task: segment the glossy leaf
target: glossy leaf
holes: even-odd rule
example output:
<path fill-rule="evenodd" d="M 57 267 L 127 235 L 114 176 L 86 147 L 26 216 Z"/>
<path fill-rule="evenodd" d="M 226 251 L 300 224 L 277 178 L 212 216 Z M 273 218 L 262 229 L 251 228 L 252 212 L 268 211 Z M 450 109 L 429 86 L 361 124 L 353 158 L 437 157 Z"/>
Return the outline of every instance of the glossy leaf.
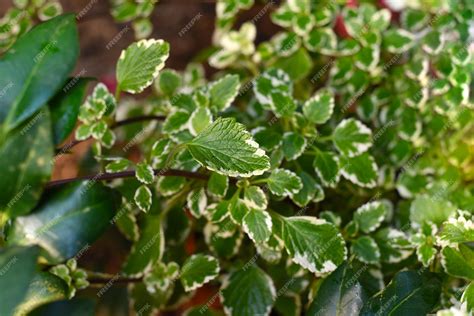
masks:
<path fill-rule="evenodd" d="M 92 243 L 109 227 L 109 223 L 120 204 L 120 199 L 115 191 L 91 180 L 89 181 L 73 183 L 51 192 L 43 199 L 35 210 L 29 215 L 16 218 L 8 234 L 8 243 L 12 245 L 24 245 L 37 244 L 46 250 L 44 254 L 50 262 L 55 263 L 60 262 L 72 257 L 84 247 L 88 246 Z"/>
<path fill-rule="evenodd" d="M 78 56 L 79 49 L 75 15 L 68 14 L 59 16 L 37 26 L 20 38 L 0 60 L 0 87 L 10 87 L 5 90 L 4 94 L 0 100 L 0 121 L 3 125 L 4 132 L 11 130 L 21 124 L 39 110 L 56 92 L 63 84 L 74 67 Z"/>
<path fill-rule="evenodd" d="M 0 280 L 0 300 L 3 304 L 0 304 L 0 314 L 7 316 L 13 315 L 15 309 L 24 299 L 27 295 L 28 289 L 35 275 L 36 263 L 39 253 L 39 247 L 21 247 L 15 246 L 6 248 L 0 249 L 0 267 L 1 271 Z"/>
<path fill-rule="evenodd" d="M 245 269 L 240 269 L 232 273 L 224 283 L 220 293 L 222 302 L 225 311 L 227 315 L 269 315 L 275 300 L 276 294 L 275 288 L 272 279 L 263 271 L 258 267 L 253 265 Z"/>
<path fill-rule="evenodd" d="M 34 117 L 14 131 L 11 132 L 3 144 L 0 145 L 0 177 L 5 180 L 0 181 L 0 210 L 6 213 L 6 216 L 11 218 L 29 213 L 37 203 L 43 190 L 43 186 L 49 179 L 52 171 L 53 153 L 53 147 L 51 131 L 50 116 L 48 110 L 44 109 L 36 114 Z"/>

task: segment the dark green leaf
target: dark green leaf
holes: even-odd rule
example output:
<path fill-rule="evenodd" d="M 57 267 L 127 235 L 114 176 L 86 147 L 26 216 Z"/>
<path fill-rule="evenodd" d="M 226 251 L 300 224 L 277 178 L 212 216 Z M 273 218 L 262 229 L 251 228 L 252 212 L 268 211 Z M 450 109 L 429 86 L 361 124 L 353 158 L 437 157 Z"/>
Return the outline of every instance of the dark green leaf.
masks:
<path fill-rule="evenodd" d="M 0 145 L 0 178 L 3 179 L 0 183 L 0 211 L 6 212 L 7 216 L 11 218 L 29 213 L 37 203 L 43 190 L 43 185 L 49 180 L 52 169 L 53 148 L 49 112 L 45 109 L 36 114 L 31 120 L 10 133 L 4 143 Z"/>
<path fill-rule="evenodd" d="M 332 316 L 336 315 L 341 316 L 348 316 L 357 315 L 361 309 L 366 299 L 366 294 L 363 288 L 355 276 L 357 275 L 358 271 L 354 271 L 348 264 L 344 263 L 330 275 L 321 282 L 314 298 L 309 306 L 307 313 L 308 316 Z"/>
<path fill-rule="evenodd" d="M 26 297 L 29 285 L 34 277 L 36 268 L 36 263 L 39 253 L 39 247 L 10 247 L 1 249 L 0 250 L 0 315 L 8 316 L 13 315 L 14 310 L 23 300 Z"/>
<path fill-rule="evenodd" d="M 77 118 L 79 113 L 79 109 L 82 103 L 86 91 L 86 87 L 89 80 L 87 79 L 75 77 L 68 81 L 68 82 L 59 93 L 55 95 L 53 99 L 48 103 L 51 114 L 52 125 L 53 129 L 53 138 L 56 145 L 64 141 L 73 130 L 77 122 Z"/>
<path fill-rule="evenodd" d="M 29 215 L 16 218 L 7 236 L 8 243 L 14 245 L 22 245 L 37 244 L 44 248 L 46 258 L 53 263 L 57 263 L 72 257 L 84 247 L 90 246 L 110 225 L 110 221 L 119 207 L 120 199 L 115 191 L 92 180 L 90 181 L 73 183 L 47 194 L 34 211 Z"/>
<path fill-rule="evenodd" d="M 8 131 L 18 126 L 36 112 L 56 93 L 74 67 L 79 52 L 78 38 L 74 14 L 59 16 L 37 26 L 18 40 L 0 61 L 0 87 L 8 87 L 0 101 L 0 122 L 4 124 L 4 131 Z"/>
<path fill-rule="evenodd" d="M 391 315 L 395 316 L 418 315 L 425 315 L 430 313 L 435 306 L 439 303 L 441 290 L 440 282 L 434 274 L 428 273 L 422 273 L 415 271 L 403 271 L 396 274 L 392 280 L 383 291 L 371 298 L 364 306 L 360 314 L 365 316 L 372 315 Z"/>

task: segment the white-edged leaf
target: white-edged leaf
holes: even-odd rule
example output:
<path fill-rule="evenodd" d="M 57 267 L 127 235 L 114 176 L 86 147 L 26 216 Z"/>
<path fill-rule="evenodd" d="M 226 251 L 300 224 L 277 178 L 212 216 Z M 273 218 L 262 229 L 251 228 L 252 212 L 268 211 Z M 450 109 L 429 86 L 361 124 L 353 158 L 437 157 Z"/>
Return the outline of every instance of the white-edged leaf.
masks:
<path fill-rule="evenodd" d="M 223 111 L 229 107 L 236 97 L 239 91 L 240 87 L 240 81 L 238 75 L 227 75 L 212 83 L 211 83 L 209 87 L 210 101 L 210 105 L 214 112 L 218 112 Z"/>
<path fill-rule="evenodd" d="M 366 152 L 360 155 L 349 158 L 350 157 L 342 157 L 341 162 L 341 172 L 344 178 L 359 186 L 368 188 L 372 188 L 376 186 L 376 182 L 378 175 L 378 168 L 373 157 Z"/>
<path fill-rule="evenodd" d="M 304 171 L 300 171 L 298 175 L 302 182 L 303 186 L 301 190 L 297 194 L 293 195 L 292 199 L 298 206 L 303 207 L 307 205 L 311 201 L 319 202 L 324 199 L 324 192 L 322 188 L 316 181 L 312 176 Z"/>
<path fill-rule="evenodd" d="M 121 91 L 125 91 L 134 94 L 139 93 L 152 84 L 154 80 L 158 75 L 159 71 L 164 67 L 164 64 L 169 55 L 169 44 L 162 40 L 148 39 L 131 44 L 127 49 L 123 50 L 118 61 L 116 74 L 118 87 Z"/>
<path fill-rule="evenodd" d="M 293 132 L 288 132 L 283 135 L 282 148 L 284 155 L 287 160 L 294 160 L 301 156 L 306 148 L 307 142 L 305 138 L 301 134 Z"/>
<path fill-rule="evenodd" d="M 356 256 L 356 258 L 362 262 L 369 264 L 375 264 L 379 262 L 380 258 L 380 251 L 378 247 L 372 237 L 366 236 L 361 236 L 352 242 L 351 248 L 351 252 Z"/>
<path fill-rule="evenodd" d="M 464 244 L 459 244 L 458 249 L 448 246 L 443 248 L 441 252 L 441 261 L 442 265 L 447 273 L 453 276 L 469 280 L 474 281 L 474 251 L 468 246 Z"/>
<path fill-rule="evenodd" d="M 243 228 L 251 240 L 256 243 L 265 242 L 270 238 L 272 230 L 272 221 L 271 217 L 267 212 L 257 209 L 250 209 L 244 217 L 243 220 Z"/>
<path fill-rule="evenodd" d="M 450 216 L 448 221 L 443 224 L 443 228 L 439 238 L 442 240 L 447 241 L 450 243 L 455 243 L 474 242 L 474 215 L 467 211 L 463 211 L 459 210 L 456 217 Z"/>
<path fill-rule="evenodd" d="M 291 197 L 299 192 L 302 188 L 302 183 L 300 178 L 293 172 L 289 170 L 285 169 L 274 169 L 271 174 L 269 178 L 267 179 L 267 183 L 268 187 L 272 193 L 278 196 L 287 196 Z"/>
<path fill-rule="evenodd" d="M 137 180 L 144 184 L 151 184 L 154 180 L 155 177 L 154 172 L 151 166 L 145 163 L 138 163 L 136 166 L 135 177 L 136 175 Z"/>
<path fill-rule="evenodd" d="M 207 198 L 204 187 L 198 190 L 194 190 L 189 193 L 187 197 L 187 207 L 193 216 L 197 218 L 201 217 L 204 213 L 206 209 L 207 205 Z"/>
<path fill-rule="evenodd" d="M 319 276 L 325 275 L 333 271 L 346 259 L 347 251 L 344 240 L 337 229 L 334 225 L 323 220 L 307 216 L 297 216 L 282 219 L 282 238 L 287 252 L 294 262 L 298 264 Z"/>
<path fill-rule="evenodd" d="M 389 204 L 383 201 L 373 201 L 363 205 L 357 209 L 354 215 L 354 221 L 357 222 L 359 230 L 365 233 L 369 233 L 376 230 L 381 224 L 388 214 L 390 210 L 389 208 Z"/>
<path fill-rule="evenodd" d="M 339 158 L 335 153 L 331 152 L 322 151 L 318 151 L 313 162 L 313 166 L 317 174 L 321 181 L 325 186 L 329 186 L 331 187 L 336 185 L 339 180 L 340 176 L 340 169 Z"/>
<path fill-rule="evenodd" d="M 390 53 L 397 54 L 403 53 L 412 47 L 415 43 L 415 36 L 411 33 L 405 30 L 401 29 L 391 29 L 386 31 L 383 37 L 383 43 L 385 47 Z"/>
<path fill-rule="evenodd" d="M 220 293 L 221 299 L 226 315 L 233 316 L 238 316 L 245 315 L 252 316 L 256 315 L 265 316 L 269 315 L 276 297 L 276 291 L 272 279 L 263 271 L 255 265 L 237 270 L 229 275 L 222 285 Z"/>
<path fill-rule="evenodd" d="M 212 116 L 211 111 L 207 108 L 203 107 L 199 107 L 192 113 L 189 119 L 189 129 L 192 135 L 195 136 L 201 132 L 208 126 L 212 123 Z"/>
<path fill-rule="evenodd" d="M 292 81 L 290 79 L 289 75 L 280 69 L 273 68 L 264 72 L 259 76 L 255 79 L 255 83 L 253 87 L 254 92 L 258 102 L 263 105 L 271 108 L 273 103 L 272 94 L 277 93 L 286 95 L 291 96 L 293 91 Z"/>
<path fill-rule="evenodd" d="M 210 177 L 208 181 L 207 187 L 208 193 L 209 193 L 215 196 L 221 197 L 225 196 L 226 193 L 229 186 L 229 179 L 227 176 L 214 172 L 212 172 Z"/>
<path fill-rule="evenodd" d="M 204 284 L 212 280 L 218 276 L 220 269 L 218 260 L 212 256 L 200 254 L 196 254 L 188 258 L 183 265 L 181 270 L 180 277 L 181 282 L 186 292 L 194 290 L 200 287 Z"/>
<path fill-rule="evenodd" d="M 450 202 L 441 197 L 424 194 L 416 197 L 411 204 L 410 211 L 410 220 L 413 224 L 417 225 L 421 225 L 424 223 L 432 223 L 440 225 L 456 212 L 456 207 Z"/>
<path fill-rule="evenodd" d="M 131 163 L 128 159 L 122 158 L 118 158 L 107 164 L 105 168 L 106 172 L 109 173 L 119 172 L 127 170 Z"/>
<path fill-rule="evenodd" d="M 255 175 L 260 175 L 264 172 L 269 169 L 270 165 L 269 159 L 264 152 L 252 138 L 250 133 L 246 131 L 245 126 L 237 122 L 232 118 L 219 118 L 188 143 L 187 147 L 192 156 L 202 165 L 211 170 L 225 175 L 232 176 L 249 177 Z"/>
<path fill-rule="evenodd" d="M 372 133 L 370 129 L 359 121 L 354 119 L 345 119 L 339 123 L 334 131 L 333 136 L 333 141 L 336 148 L 343 154 L 349 157 L 352 157 L 360 154 L 368 150 L 372 145 Z"/>
<path fill-rule="evenodd" d="M 253 208 L 257 209 L 264 210 L 267 208 L 268 203 L 267 198 L 264 191 L 259 187 L 257 186 L 250 186 L 246 188 L 245 188 L 243 200 L 249 207 L 249 208 Z"/>
<path fill-rule="evenodd" d="M 141 185 L 135 192 L 134 196 L 134 200 L 136 204 L 142 211 L 146 212 L 150 209 L 152 202 L 152 194 L 149 188 L 145 185 Z"/>
<path fill-rule="evenodd" d="M 333 93 L 328 90 L 324 89 L 319 91 L 311 98 L 304 103 L 303 108 L 303 112 L 306 118 L 310 121 L 316 124 L 322 124 L 328 121 L 333 113 L 335 104 L 334 99 Z"/>

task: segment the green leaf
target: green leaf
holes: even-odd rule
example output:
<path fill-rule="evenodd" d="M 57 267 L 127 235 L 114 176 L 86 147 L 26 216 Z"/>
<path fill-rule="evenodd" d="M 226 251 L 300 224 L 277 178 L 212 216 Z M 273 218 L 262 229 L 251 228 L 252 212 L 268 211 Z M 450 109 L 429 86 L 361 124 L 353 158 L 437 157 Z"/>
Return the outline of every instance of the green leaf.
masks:
<path fill-rule="evenodd" d="M 135 276 L 139 276 L 150 270 L 155 263 L 161 260 L 164 249 L 164 241 L 163 230 L 161 224 L 161 219 L 160 215 L 155 215 L 148 212 L 141 225 L 141 235 L 137 242 L 135 242 L 125 263 L 123 268 L 123 272 L 128 275 Z"/>
<path fill-rule="evenodd" d="M 381 256 L 380 257 L 382 262 L 392 263 L 396 263 L 401 261 L 405 259 L 411 255 L 413 251 L 413 248 L 408 239 L 405 233 L 396 229 L 392 228 L 384 228 L 377 231 L 373 236 L 374 239 L 379 247 Z"/>
<path fill-rule="evenodd" d="M 238 94 L 240 87 L 239 75 L 226 75 L 218 80 L 211 83 L 209 87 L 210 99 L 210 104 L 211 108 L 215 113 L 223 111 L 227 109 L 231 104 L 234 100 Z"/>
<path fill-rule="evenodd" d="M 274 306 L 274 310 L 281 316 L 296 316 L 301 315 L 301 300 L 300 295 L 293 293 L 287 293 L 278 296 Z"/>
<path fill-rule="evenodd" d="M 452 215 L 456 212 L 456 208 L 453 204 L 441 197 L 423 194 L 416 197 L 411 204 L 410 211 L 410 219 L 412 223 L 420 225 L 426 223 L 431 222 L 440 225 Z"/>
<path fill-rule="evenodd" d="M 134 196 L 134 200 L 137 206 L 144 212 L 148 212 L 151 206 L 152 202 L 152 194 L 150 189 L 145 185 L 141 185 L 135 192 Z"/>
<path fill-rule="evenodd" d="M 333 152 L 318 151 L 313 162 L 313 166 L 315 169 L 316 173 L 320 179 L 322 183 L 326 186 L 335 186 L 339 180 L 340 176 L 340 172 L 339 159 L 336 154 L 332 153 Z"/>
<path fill-rule="evenodd" d="M 287 196 L 291 197 L 296 194 L 302 189 L 303 185 L 301 179 L 293 172 L 289 170 L 285 169 L 274 169 L 267 180 L 268 187 L 272 193 L 278 196 Z"/>
<path fill-rule="evenodd" d="M 298 81 L 306 77 L 309 73 L 313 65 L 311 57 L 308 53 L 304 48 L 300 48 L 294 53 L 290 56 L 286 57 L 280 57 L 272 66 L 280 69 L 286 72 L 292 80 Z"/>
<path fill-rule="evenodd" d="M 303 154 L 307 144 L 306 140 L 301 134 L 292 132 L 288 132 L 283 135 L 282 146 L 283 152 L 287 160 L 294 160 Z"/>
<path fill-rule="evenodd" d="M 319 91 L 315 94 L 308 100 L 304 103 L 303 108 L 303 112 L 306 118 L 310 121 L 316 124 L 323 124 L 327 122 L 330 118 L 333 113 L 335 104 L 334 97 L 333 93 L 328 90 L 324 89 Z"/>
<path fill-rule="evenodd" d="M 52 171 L 52 165 L 54 152 L 53 147 L 50 120 L 48 109 L 44 109 L 36 114 L 33 118 L 17 129 L 11 132 L 3 144 L 0 145 L 0 176 L 3 180 L 0 183 L 0 212 L 5 212 L 6 216 L 11 218 L 29 213 L 37 203 L 43 190 L 43 187 L 49 179 Z"/>
<path fill-rule="evenodd" d="M 232 118 L 219 118 L 204 130 L 190 142 L 186 145 L 192 156 L 202 165 L 209 169 L 224 175 L 231 176 L 249 177 L 255 175 L 260 175 L 270 168 L 269 158 L 265 154 L 265 153 L 253 139 L 242 124 L 238 123 Z"/>
<path fill-rule="evenodd" d="M 336 148 L 343 154 L 349 157 L 353 157 L 365 152 L 372 146 L 372 134 L 371 130 L 359 121 L 354 119 L 346 119 L 340 122 L 334 131 L 333 136 L 333 141 Z"/>
<path fill-rule="evenodd" d="M 243 220 L 243 228 L 251 240 L 256 243 L 265 242 L 270 238 L 272 231 L 272 220 L 269 214 L 263 210 L 255 209 L 250 209 L 244 217 Z"/>
<path fill-rule="evenodd" d="M 131 165 L 131 163 L 128 159 L 122 158 L 118 158 L 107 164 L 105 169 L 107 173 L 111 173 L 124 171 L 128 169 Z"/>
<path fill-rule="evenodd" d="M 81 182 L 73 183 L 51 192 L 45 197 L 31 214 L 16 218 L 8 234 L 8 243 L 12 245 L 20 245 L 39 244 L 45 251 L 44 256 L 52 263 L 57 263 L 72 257 L 83 248 L 94 242 L 109 227 L 110 221 L 120 205 L 120 200 L 116 191 L 92 180 Z"/>
<path fill-rule="evenodd" d="M 54 142 L 56 145 L 62 143 L 69 135 L 73 130 L 76 125 L 80 107 L 84 98 L 86 91 L 86 87 L 89 80 L 87 79 L 75 77 L 68 82 L 58 94 L 56 94 L 52 100 L 48 102 L 51 114 Z"/>
<path fill-rule="evenodd" d="M 401 29 L 391 29 L 386 31 L 383 37 L 383 44 L 386 49 L 391 53 L 396 54 L 400 54 L 405 52 L 411 48 L 415 43 L 415 36 L 411 33 L 405 30 Z"/>
<path fill-rule="evenodd" d="M 315 295 L 308 308 L 306 315 L 311 316 L 331 316 L 336 315 L 343 316 L 356 315 L 358 314 L 367 298 L 365 291 L 358 279 L 353 277 L 358 273 L 357 269 L 356 271 L 346 263 L 343 263 L 342 265 L 320 283 Z"/>
<path fill-rule="evenodd" d="M 7 316 L 13 315 L 15 308 L 23 301 L 27 294 L 28 289 L 31 282 L 34 277 L 36 268 L 36 264 L 39 253 L 39 247 L 9 247 L 7 248 L 0 249 L 0 269 L 1 273 L 0 280 L 0 300 L 3 304 L 0 304 L 0 314 Z"/>
<path fill-rule="evenodd" d="M 451 275 L 460 278 L 462 278 L 473 281 L 474 279 L 474 250 L 468 246 L 464 244 L 459 244 L 458 249 L 448 246 L 443 248 L 441 252 L 441 262 L 446 272 Z"/>
<path fill-rule="evenodd" d="M 210 177 L 208 181 L 207 188 L 208 193 L 215 196 L 221 197 L 225 196 L 226 193 L 229 186 L 229 179 L 227 176 L 214 172 L 212 172 Z"/>
<path fill-rule="evenodd" d="M 203 215 L 206 210 L 207 204 L 207 198 L 204 187 L 199 189 L 196 189 L 190 192 L 187 197 L 187 207 L 191 213 L 195 218 L 199 218 Z"/>
<path fill-rule="evenodd" d="M 243 315 L 269 315 L 276 298 L 276 291 L 272 279 L 263 271 L 255 265 L 251 265 L 246 269 L 240 269 L 230 274 L 223 284 L 220 293 L 223 306 L 226 314 L 238 316 Z"/>
<path fill-rule="evenodd" d="M 191 115 L 189 121 L 189 129 L 192 135 L 195 136 L 197 135 L 201 132 L 212 123 L 212 115 L 209 109 L 204 107 L 198 107 Z"/>
<path fill-rule="evenodd" d="M 259 76 L 255 79 L 255 83 L 253 87 L 254 92 L 258 102 L 261 104 L 270 108 L 274 107 L 272 99 L 272 94 L 279 93 L 283 95 L 291 96 L 293 91 L 293 87 L 292 82 L 287 74 L 283 70 L 274 68 L 264 72 Z"/>
<path fill-rule="evenodd" d="M 292 199 L 298 206 L 303 207 L 307 205 L 311 201 L 320 201 L 324 199 L 324 192 L 320 185 L 318 184 L 312 176 L 305 172 L 302 171 L 298 173 L 298 177 L 301 179 L 303 186 L 301 190 L 297 194 L 293 195 Z"/>
<path fill-rule="evenodd" d="M 174 70 L 170 69 L 164 69 L 159 75 L 158 80 L 155 82 L 158 83 L 159 90 L 165 95 L 170 96 L 174 94 L 180 86 L 182 82 L 182 79 L 178 72 Z"/>
<path fill-rule="evenodd" d="M 344 241 L 342 237 L 335 226 L 323 220 L 307 216 L 298 216 L 294 217 L 282 218 L 282 238 L 285 247 L 289 255 L 294 262 L 298 264 L 319 276 L 327 274 L 333 271 L 345 260 L 347 252 Z"/>
<path fill-rule="evenodd" d="M 443 228 L 440 235 L 440 239 L 452 243 L 459 243 L 470 242 L 474 241 L 474 222 L 473 224 L 474 216 L 466 211 L 458 211 L 457 217 L 451 216 L 448 221 L 443 224 Z"/>
<path fill-rule="evenodd" d="M 241 225 L 243 224 L 243 219 L 249 211 L 249 208 L 245 202 L 241 199 L 237 198 L 237 196 L 234 196 L 230 201 L 228 208 L 230 212 L 231 218 L 236 224 Z"/>
<path fill-rule="evenodd" d="M 185 129 L 188 127 L 188 122 L 190 118 L 191 114 L 185 110 L 180 109 L 176 111 L 167 116 L 167 117 L 163 124 L 163 132 L 171 134 L 176 133 Z"/>
<path fill-rule="evenodd" d="M 376 182 L 378 175 L 378 168 L 375 162 L 373 157 L 367 153 L 363 153 L 363 154 L 349 158 L 347 157 L 342 157 L 341 162 L 342 167 L 341 172 L 344 178 L 359 186 L 368 188 L 372 188 L 376 186 Z"/>
<path fill-rule="evenodd" d="M 67 292 L 68 290 L 65 282 L 58 277 L 48 272 L 40 272 L 35 274 L 28 288 L 25 299 L 23 301 L 15 310 L 15 316 L 27 315 L 36 308 L 42 305 L 56 301 L 62 300 L 67 298 Z"/>
<path fill-rule="evenodd" d="M 365 233 L 369 233 L 374 231 L 379 228 L 381 224 L 388 215 L 390 210 L 389 205 L 387 201 L 374 201 L 365 204 L 357 209 L 354 215 L 354 221 L 357 222 L 358 226 L 361 231 Z"/>
<path fill-rule="evenodd" d="M 259 187 L 257 186 L 250 186 L 246 188 L 245 187 L 243 202 L 250 208 L 258 209 L 261 210 L 265 210 L 267 207 L 268 203 L 267 198 L 264 191 Z"/>
<path fill-rule="evenodd" d="M 182 267 L 180 277 L 181 282 L 186 292 L 188 292 L 196 289 L 216 278 L 219 274 L 220 269 L 218 260 L 211 256 L 201 254 L 197 254 L 190 257 L 186 260 Z"/>
<path fill-rule="evenodd" d="M 417 271 L 403 271 L 396 274 L 389 284 L 384 289 L 369 300 L 364 306 L 360 313 L 362 316 L 375 315 L 383 311 L 383 315 L 426 315 L 430 313 L 435 306 L 439 303 L 441 291 L 441 283 L 434 274 L 426 273 L 422 274 Z"/>
<path fill-rule="evenodd" d="M 351 252 L 356 256 L 356 258 L 362 262 L 369 264 L 377 264 L 379 261 L 381 256 L 380 251 L 374 239 L 368 236 L 361 236 L 352 242 L 351 248 Z"/>
<path fill-rule="evenodd" d="M 137 163 L 136 168 L 135 175 L 138 181 L 144 184 L 151 184 L 154 180 L 155 177 L 153 169 L 151 166 L 145 163 Z"/>
<path fill-rule="evenodd" d="M 148 39 L 131 44 L 127 49 L 123 50 L 117 63 L 116 78 L 117 76 L 118 89 L 134 94 L 139 93 L 152 84 L 154 80 L 158 75 L 160 70 L 164 67 L 164 64 L 169 55 L 169 44 L 162 40 Z"/>
<path fill-rule="evenodd" d="M 60 88 L 75 65 L 79 50 L 78 37 L 74 14 L 67 14 L 52 19 L 35 27 L 18 39 L 12 47 L 0 60 L 0 87 L 8 87 L 0 100 L 0 123 L 4 123 L 4 132 L 9 131 L 18 126 L 41 108 L 56 92 Z"/>
<path fill-rule="evenodd" d="M 461 302 L 465 303 L 467 311 L 472 313 L 474 310 L 474 282 L 471 282 L 465 289 L 461 299 Z"/>

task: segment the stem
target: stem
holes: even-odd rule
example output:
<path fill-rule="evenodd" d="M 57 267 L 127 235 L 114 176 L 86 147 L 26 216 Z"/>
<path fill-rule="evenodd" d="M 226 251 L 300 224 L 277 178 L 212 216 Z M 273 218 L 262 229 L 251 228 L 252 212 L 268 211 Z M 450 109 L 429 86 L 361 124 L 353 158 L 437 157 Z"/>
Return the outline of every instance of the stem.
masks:
<path fill-rule="evenodd" d="M 266 183 L 267 183 L 268 179 L 269 178 L 262 178 L 264 179 L 259 179 L 252 181 L 251 180 L 251 185 Z"/>
<path fill-rule="evenodd" d="M 134 169 L 129 171 L 126 171 L 114 173 L 101 173 L 93 175 L 89 175 L 72 178 L 57 180 L 48 182 L 45 187 L 48 188 L 56 187 L 65 184 L 76 181 L 84 180 L 88 180 L 99 181 L 116 179 L 134 177 L 135 173 Z M 177 176 L 196 179 L 204 180 L 208 180 L 208 175 L 196 172 L 187 171 L 183 170 L 171 169 L 155 169 L 154 171 L 155 175 L 160 176 Z"/>
<path fill-rule="evenodd" d="M 120 95 L 121 91 L 119 87 L 119 85 L 117 85 L 115 93 L 115 97 L 116 103 L 118 103 L 120 99 Z"/>
<path fill-rule="evenodd" d="M 111 125 L 111 128 L 117 128 L 126 125 L 138 122 L 153 120 L 164 120 L 165 118 L 164 116 L 154 115 L 142 115 L 144 116 L 139 116 L 133 117 L 119 121 L 118 121 Z M 57 149 L 56 151 L 61 154 L 65 153 L 78 144 L 86 140 L 83 140 L 74 140 L 69 143 Z M 92 138 L 90 138 L 86 139 L 87 140 Z"/>
<path fill-rule="evenodd" d="M 118 121 L 111 125 L 111 128 L 115 128 L 129 124 L 145 121 L 152 120 L 163 120 L 167 117 L 163 116 L 157 115 L 143 115 L 141 116 L 137 116 Z"/>

